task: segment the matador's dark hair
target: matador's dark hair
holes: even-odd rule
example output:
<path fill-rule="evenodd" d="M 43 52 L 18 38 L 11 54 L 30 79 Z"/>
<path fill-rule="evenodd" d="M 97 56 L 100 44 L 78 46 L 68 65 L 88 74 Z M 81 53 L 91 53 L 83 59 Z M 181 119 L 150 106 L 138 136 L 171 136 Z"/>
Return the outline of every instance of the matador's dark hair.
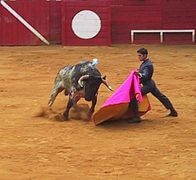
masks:
<path fill-rule="evenodd" d="M 145 48 L 141 48 L 137 50 L 137 53 L 139 53 L 143 55 L 148 55 L 148 50 Z"/>

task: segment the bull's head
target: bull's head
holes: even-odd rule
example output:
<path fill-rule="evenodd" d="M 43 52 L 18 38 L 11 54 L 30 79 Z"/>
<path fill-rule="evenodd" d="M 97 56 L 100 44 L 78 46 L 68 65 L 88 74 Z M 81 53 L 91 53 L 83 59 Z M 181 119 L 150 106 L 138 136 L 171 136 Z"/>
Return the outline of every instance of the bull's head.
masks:
<path fill-rule="evenodd" d="M 102 82 L 105 86 L 106 84 L 106 87 L 112 91 L 112 90 L 111 86 L 109 86 L 106 80 L 106 76 L 102 77 L 101 76 L 97 76 L 83 75 L 78 81 L 79 85 L 84 88 L 84 96 L 85 100 L 90 101 L 92 100 L 95 95 L 96 97 L 96 95 L 101 84 Z"/>

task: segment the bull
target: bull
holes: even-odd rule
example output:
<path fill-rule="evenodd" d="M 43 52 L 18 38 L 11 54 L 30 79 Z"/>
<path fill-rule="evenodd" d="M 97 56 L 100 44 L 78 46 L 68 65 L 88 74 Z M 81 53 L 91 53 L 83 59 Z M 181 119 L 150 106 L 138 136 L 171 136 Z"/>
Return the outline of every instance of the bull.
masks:
<path fill-rule="evenodd" d="M 102 83 L 110 90 L 112 90 L 111 86 L 109 86 L 106 80 L 106 76 L 102 77 L 100 72 L 96 67 L 97 62 L 98 64 L 98 59 L 93 59 L 93 61 L 92 62 L 88 61 L 83 61 L 75 65 L 71 66 L 66 66 L 59 70 L 55 79 L 53 88 L 52 89 L 48 105 L 51 108 L 58 94 L 64 90 L 64 94 L 69 97 L 68 103 L 63 115 L 64 120 L 68 120 L 69 118 L 69 112 L 70 108 L 74 106 L 81 98 L 83 98 L 87 101 L 91 101 L 92 103 L 88 113 L 89 117 L 90 118 L 94 111 L 97 101 L 98 90 L 100 86 Z"/>

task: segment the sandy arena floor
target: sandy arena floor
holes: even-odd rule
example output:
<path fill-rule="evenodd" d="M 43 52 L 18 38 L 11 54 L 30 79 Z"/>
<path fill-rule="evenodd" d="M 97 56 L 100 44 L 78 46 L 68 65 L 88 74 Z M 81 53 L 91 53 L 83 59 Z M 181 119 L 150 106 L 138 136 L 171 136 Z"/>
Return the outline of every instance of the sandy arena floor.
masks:
<path fill-rule="evenodd" d="M 149 95 L 153 107 L 151 111 L 143 117 L 143 121 L 139 124 L 129 124 L 125 121 L 118 121 L 105 123 L 99 126 L 94 126 L 93 122 L 88 122 L 85 118 L 89 103 L 82 100 L 78 103 L 80 113 L 71 111 L 71 119 L 66 122 L 59 121 L 59 116 L 64 110 L 68 98 L 63 93 L 58 96 L 51 112 L 46 108 L 53 82 L 57 72 L 62 66 L 76 63 L 84 59 L 98 58 L 101 62 L 97 67 L 101 70 L 102 74 L 106 74 L 111 85 L 115 89 L 126 79 L 132 69 L 138 67 L 140 63 L 135 52 L 140 46 L 124 45 L 126 46 L 98 47 L 64 47 L 58 46 L 44 47 L 0 47 L 0 117 L 1 121 L 0 130 L 0 180 L 10 179 L 21 180 L 73 180 L 123 180 L 138 179 L 163 180 L 167 179 L 182 180 L 191 180 L 196 179 L 196 107 L 196 46 L 168 46 L 150 45 L 146 46 L 150 53 L 149 57 L 154 61 L 155 68 L 154 79 L 161 91 L 169 97 L 178 111 L 180 117 L 174 118 L 164 117 L 167 113 L 163 106 L 153 96 Z M 111 94 L 111 93 L 103 84 L 100 88 L 96 111 Z"/>

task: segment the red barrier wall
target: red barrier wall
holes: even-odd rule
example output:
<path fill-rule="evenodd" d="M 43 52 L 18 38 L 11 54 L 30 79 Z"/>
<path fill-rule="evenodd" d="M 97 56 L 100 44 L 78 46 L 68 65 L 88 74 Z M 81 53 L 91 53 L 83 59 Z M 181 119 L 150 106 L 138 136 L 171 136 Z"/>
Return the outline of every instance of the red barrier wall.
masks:
<path fill-rule="evenodd" d="M 50 43 L 55 44 L 61 44 L 61 39 L 62 33 L 61 35 L 62 28 L 61 23 L 62 25 L 61 21 L 62 17 L 61 19 L 61 1 L 51 0 L 50 1 L 50 10 L 49 14 L 50 22 L 49 21 L 50 26 L 49 31 L 50 29 Z"/>
<path fill-rule="evenodd" d="M 9 12 L 2 6 L 0 4 L 0 45 L 39 45 L 43 43 L 31 32 Z M 6 3 L 16 11 L 21 16 L 32 26 L 47 39 L 49 39 L 49 4 L 47 1 L 43 0 L 33 0 L 29 1 L 25 0 L 19 0 L 15 1 L 6 1 Z"/>
<path fill-rule="evenodd" d="M 130 43 L 130 30 L 135 29 L 160 29 L 161 27 L 161 5 L 160 7 L 161 0 L 131 0 L 133 1 L 124 0 L 122 1 L 112 0 L 112 42 L 115 43 Z M 154 42 L 158 42 L 155 37 Z"/>
<path fill-rule="evenodd" d="M 130 31 L 135 29 L 139 30 L 164 29 L 196 29 L 196 0 L 117 0 L 98 0 L 94 1 L 90 0 L 61 0 L 63 1 L 55 0 L 16 0 L 14 1 L 6 1 L 9 5 L 21 15 L 51 43 L 61 43 L 64 45 L 98 45 L 121 44 L 127 44 L 131 43 L 130 38 Z M 43 43 L 4 8 L 0 4 L 0 45 L 39 45 Z M 91 10 L 99 15 L 102 21 L 102 25 L 101 30 L 97 36 L 91 39 L 86 40 L 78 38 L 73 32 L 71 26 L 71 22 L 75 14 L 80 11 L 86 9 Z M 190 33 L 164 33 L 164 43 L 169 44 L 192 44 L 192 38 Z M 160 38 L 158 33 L 142 33 L 135 35 L 134 43 L 160 43 Z"/>
<path fill-rule="evenodd" d="M 143 30 L 168 29 L 172 30 L 179 29 L 196 29 L 196 0 L 134 0 L 112 0 L 111 13 L 112 11 L 112 43 L 130 43 L 130 30 Z M 164 36 L 164 43 L 181 44 L 192 43 L 192 38 L 190 33 L 165 33 Z M 134 43 L 160 43 L 160 39 L 159 34 L 155 33 L 139 33 L 141 34 L 136 34 L 135 38 Z"/>
<path fill-rule="evenodd" d="M 195 29 L 196 31 L 196 1 L 194 0 L 174 0 L 163 0 L 162 5 L 162 28 L 165 29 L 172 29 L 170 28 L 177 29 Z M 167 44 L 173 43 L 178 44 L 188 44 L 192 43 L 191 40 L 191 34 L 189 33 L 168 33 L 170 34 L 165 34 L 164 41 Z"/>

